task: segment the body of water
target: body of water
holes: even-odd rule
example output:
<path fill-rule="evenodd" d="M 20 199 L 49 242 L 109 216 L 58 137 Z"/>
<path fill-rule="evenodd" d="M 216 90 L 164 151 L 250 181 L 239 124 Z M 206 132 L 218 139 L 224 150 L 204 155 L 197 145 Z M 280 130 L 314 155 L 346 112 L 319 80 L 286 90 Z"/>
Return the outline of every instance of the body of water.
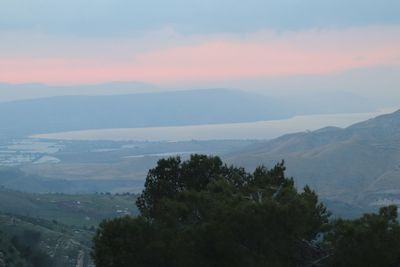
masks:
<path fill-rule="evenodd" d="M 347 127 L 355 123 L 360 122 L 387 113 L 395 111 L 395 109 L 388 109 L 380 111 L 365 113 L 337 114 L 320 115 L 298 116 L 284 120 L 263 121 L 244 123 L 217 124 L 209 125 L 180 126 L 170 127 L 127 128 L 86 130 L 44 134 L 35 135 L 30 137 L 35 138 L 63 140 L 126 140 L 149 141 L 175 141 L 198 140 L 240 139 L 270 139 L 278 137 L 284 134 L 306 131 L 312 131 L 328 126 Z"/>

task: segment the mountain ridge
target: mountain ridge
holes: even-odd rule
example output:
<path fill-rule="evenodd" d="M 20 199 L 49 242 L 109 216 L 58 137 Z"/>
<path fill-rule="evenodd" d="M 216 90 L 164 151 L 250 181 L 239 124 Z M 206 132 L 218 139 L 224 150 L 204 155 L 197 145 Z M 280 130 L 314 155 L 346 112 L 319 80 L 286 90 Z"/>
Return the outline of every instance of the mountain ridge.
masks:
<path fill-rule="evenodd" d="M 327 114 L 338 112 L 346 113 L 370 111 L 365 103 L 356 106 L 347 104 L 340 110 L 325 99 L 326 105 L 320 104 L 315 107 L 284 97 L 275 97 L 236 90 L 222 89 L 174 91 L 151 93 L 140 93 L 121 95 L 84 96 L 80 95 L 70 96 L 54 96 L 45 98 L 29 99 L 0 103 L 0 129 L 3 134 L 12 138 L 46 133 L 94 129 L 178 126 L 250 122 L 283 119 L 287 119 L 296 115 Z M 333 97 L 346 101 L 347 95 L 339 95 Z"/>
<path fill-rule="evenodd" d="M 369 120 L 352 125 L 346 128 L 325 128 L 311 132 L 304 132 L 285 135 L 271 141 L 261 142 L 226 156 L 229 161 L 235 164 L 241 164 L 248 168 L 254 168 L 258 165 L 263 164 L 270 166 L 275 162 L 284 159 L 287 164 L 289 174 L 294 177 L 298 187 L 308 184 L 315 189 L 322 197 L 334 200 L 338 200 L 353 204 L 367 206 L 373 206 L 385 199 L 389 202 L 400 202 L 400 110 L 389 114 L 385 114 Z"/>

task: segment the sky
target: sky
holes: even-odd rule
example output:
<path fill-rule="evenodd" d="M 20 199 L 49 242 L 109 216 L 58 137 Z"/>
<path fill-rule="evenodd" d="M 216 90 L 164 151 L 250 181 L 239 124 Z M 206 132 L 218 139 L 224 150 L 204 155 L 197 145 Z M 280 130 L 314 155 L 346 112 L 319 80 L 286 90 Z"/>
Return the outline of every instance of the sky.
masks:
<path fill-rule="evenodd" d="M 400 40 L 400 1 L 396 0 L 170 0 L 56 0 L 0 0 L 0 83 L 13 84 L 38 83 L 49 85 L 68 85 L 97 84 L 115 82 L 138 82 L 168 89 L 174 88 L 231 87 L 241 89 L 268 90 L 268 88 L 291 90 L 308 89 L 313 86 L 315 90 L 348 90 L 371 95 L 384 89 L 391 98 L 400 96 Z"/>

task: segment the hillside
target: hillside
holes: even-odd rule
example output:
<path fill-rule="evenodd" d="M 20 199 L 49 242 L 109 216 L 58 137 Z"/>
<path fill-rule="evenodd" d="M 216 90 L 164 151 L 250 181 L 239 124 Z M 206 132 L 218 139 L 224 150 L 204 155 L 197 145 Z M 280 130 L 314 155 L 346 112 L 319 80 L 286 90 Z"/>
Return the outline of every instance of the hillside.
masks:
<path fill-rule="evenodd" d="M 0 267 L 13 267 L 22 266 L 26 265 L 26 262 L 20 254 L 20 253 L 14 246 L 9 238 L 5 236 L 3 232 L 0 232 Z"/>
<path fill-rule="evenodd" d="M 0 213 L 0 266 L 11 267 L 17 267 L 21 266 L 28 267 L 38 266 L 45 267 L 73 267 L 78 266 L 78 262 L 82 261 L 84 267 L 91 266 L 89 255 L 91 246 L 91 241 L 94 231 L 62 224 L 55 221 L 49 221 L 37 218 Z"/>
<path fill-rule="evenodd" d="M 61 96 L 0 103 L 0 130 L 2 134 L 1 138 L 11 138 L 22 137 L 34 134 L 90 129 L 111 128 L 127 128 L 161 126 L 172 126 L 229 123 L 250 122 L 265 120 L 285 119 L 297 115 L 357 112 L 371 111 L 368 100 L 354 95 L 342 94 L 334 94 L 327 96 L 316 95 L 311 98 L 307 97 L 293 99 L 286 96 L 274 97 L 241 91 L 217 89 L 203 90 L 132 94 L 128 95 L 92 96 Z M 344 104 L 339 108 L 331 103 L 332 98 Z M 355 102 L 360 104 L 354 105 Z"/>
<path fill-rule="evenodd" d="M 138 214 L 135 202 L 136 196 L 131 194 L 118 195 L 106 194 L 67 195 L 63 194 L 42 194 L 26 193 L 0 188 L 0 267 L 14 267 L 21 266 L 26 267 L 37 266 L 44 267 L 48 266 L 61 267 L 92 266 L 89 255 L 96 228 L 102 220 Z"/>
<path fill-rule="evenodd" d="M 321 197 L 331 200 L 345 202 L 364 207 L 372 208 L 392 203 L 400 204 L 400 110 L 391 114 L 384 115 L 370 120 L 353 125 L 345 129 L 330 127 L 311 132 L 305 132 L 286 135 L 271 141 L 256 144 L 230 154 L 225 157 L 230 162 L 252 168 L 260 164 L 271 166 L 275 162 L 285 158 L 289 174 L 294 177 L 298 187 L 308 184 L 317 190 Z"/>
<path fill-rule="evenodd" d="M 0 188 L 0 212 L 10 214 L 21 216 L 33 217 L 51 221 L 54 220 L 62 224 L 71 225 L 82 227 L 87 227 L 96 226 L 104 219 L 127 215 L 134 215 L 138 212 L 135 203 L 136 196 L 131 194 L 120 195 L 104 194 L 61 194 L 57 193 L 45 194 L 26 193 Z"/>

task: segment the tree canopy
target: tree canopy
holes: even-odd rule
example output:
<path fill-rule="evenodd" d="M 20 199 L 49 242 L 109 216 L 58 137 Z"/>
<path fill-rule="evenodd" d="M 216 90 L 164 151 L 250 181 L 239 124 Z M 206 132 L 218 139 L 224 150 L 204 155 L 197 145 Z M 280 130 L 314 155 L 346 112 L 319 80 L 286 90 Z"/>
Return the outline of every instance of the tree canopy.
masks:
<path fill-rule="evenodd" d="M 378 214 L 366 214 L 359 219 L 351 220 L 347 220 L 339 219 L 333 223 L 333 229 L 330 233 L 327 239 L 331 242 L 334 249 L 333 257 L 331 257 L 331 266 L 344 267 L 348 266 L 361 267 L 396 267 L 400 265 L 400 227 L 397 219 L 398 215 L 396 206 L 389 206 L 381 208 Z"/>
<path fill-rule="evenodd" d="M 399 263 L 400 247 L 400 231 L 397 222 L 397 209 L 393 207 L 383 208 L 379 214 L 366 215 L 358 220 L 329 220 L 330 214 L 314 192 L 307 186 L 299 192 L 295 187 L 293 179 L 285 176 L 285 165 L 282 161 L 270 169 L 260 165 L 252 174 L 242 168 L 225 165 L 218 156 L 193 155 L 185 161 L 178 157 L 173 157 L 159 160 L 156 167 L 149 170 L 143 191 L 136 201 L 141 214 L 136 217 L 126 217 L 105 221 L 99 226 L 94 242 L 92 257 L 97 267 L 190 267 L 289 266 L 393 266 Z M 362 258 L 365 252 L 371 260 L 366 263 Z M 377 255 L 383 260 L 372 260 Z"/>

